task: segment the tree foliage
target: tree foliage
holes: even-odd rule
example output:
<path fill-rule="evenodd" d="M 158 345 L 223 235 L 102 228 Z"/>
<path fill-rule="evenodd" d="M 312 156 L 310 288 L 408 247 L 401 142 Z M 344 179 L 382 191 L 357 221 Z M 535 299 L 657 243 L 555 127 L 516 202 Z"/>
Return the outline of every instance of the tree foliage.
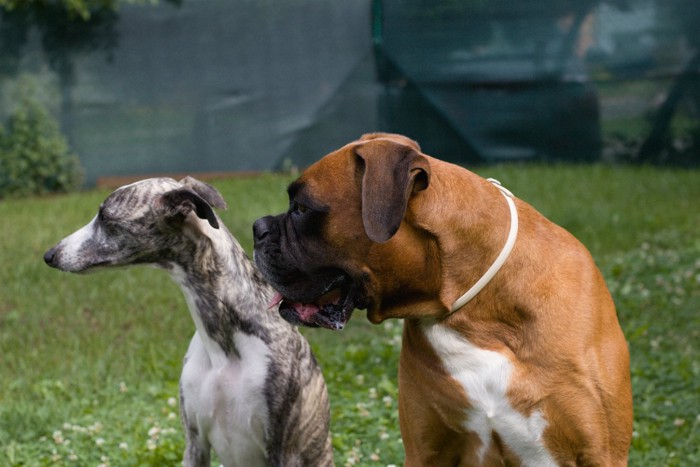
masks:
<path fill-rule="evenodd" d="M 11 114 L 5 127 L 0 127 L 0 198 L 8 196 L 24 196 L 28 195 L 70 191 L 78 188 L 82 182 L 83 171 L 78 159 L 69 149 L 67 141 L 60 131 L 58 122 L 51 114 L 38 94 L 37 82 L 28 75 L 23 75 L 18 81 L 18 86 L 15 109 Z"/>
<path fill-rule="evenodd" d="M 73 76 L 72 58 L 76 53 L 103 50 L 109 55 L 116 45 L 118 40 L 116 29 L 119 8 L 126 4 L 154 4 L 159 0 L 0 0 L 0 74 L 14 74 L 17 70 L 22 49 L 26 45 L 31 28 L 37 28 L 40 34 L 42 46 L 49 59 L 50 65 L 60 76 L 63 81 L 69 82 Z M 164 0 L 169 3 L 180 4 L 182 0 Z"/>
<path fill-rule="evenodd" d="M 63 10 L 70 17 L 74 19 L 80 18 L 85 21 L 89 21 L 93 13 L 106 9 L 110 9 L 114 10 L 117 6 L 120 0 L 63 0 L 59 1 L 51 0 L 0 0 L 0 6 L 7 11 L 12 12 L 30 9 L 52 9 Z"/>

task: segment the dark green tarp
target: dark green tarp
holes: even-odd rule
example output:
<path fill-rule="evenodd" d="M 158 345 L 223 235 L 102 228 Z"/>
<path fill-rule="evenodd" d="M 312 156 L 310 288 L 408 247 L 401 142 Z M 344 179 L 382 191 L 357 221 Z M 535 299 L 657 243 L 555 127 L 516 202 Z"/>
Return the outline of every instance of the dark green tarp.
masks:
<path fill-rule="evenodd" d="M 60 117 L 63 130 L 86 169 L 88 184 L 103 176 L 187 172 L 267 170 L 303 166 L 367 131 L 397 131 L 417 139 L 427 153 L 463 163 L 533 160 L 591 161 L 606 157 L 613 142 L 640 157 L 656 158 L 672 144 L 692 144 L 697 125 L 700 2 L 696 0 L 636 0 L 603 2 L 563 0 L 453 0 L 185 0 L 154 5 L 124 5 L 108 22 L 108 27 L 84 40 L 97 42 L 93 48 L 74 40 L 63 47 L 37 28 L 20 41 L 12 37 L 13 19 L 5 14 L 0 22 L 2 111 L 8 115 L 12 86 L 23 72 L 36 76 L 46 90 L 48 104 Z M 11 58 L 16 66 L 5 66 Z"/>

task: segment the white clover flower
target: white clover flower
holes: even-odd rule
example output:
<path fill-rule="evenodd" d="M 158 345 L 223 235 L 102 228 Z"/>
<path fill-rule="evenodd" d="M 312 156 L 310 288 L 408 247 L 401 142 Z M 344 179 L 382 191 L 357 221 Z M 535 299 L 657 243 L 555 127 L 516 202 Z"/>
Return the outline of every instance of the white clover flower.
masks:
<path fill-rule="evenodd" d="M 346 459 L 345 466 L 351 466 L 355 465 L 360 462 L 362 456 L 360 452 L 358 452 L 358 447 L 362 441 L 356 439 L 355 446 L 351 450 Z"/>
<path fill-rule="evenodd" d="M 168 397 L 167 404 L 171 407 L 175 407 L 177 404 L 177 399 L 174 397 L 170 397 L 169 399 Z"/>
<path fill-rule="evenodd" d="M 161 430 L 159 426 L 155 426 L 150 429 L 149 428 L 148 435 L 152 438 L 157 438 L 159 433 L 161 432 Z"/>
<path fill-rule="evenodd" d="M 157 449 L 157 445 L 152 439 L 148 439 L 146 443 L 146 446 L 148 450 L 153 451 Z"/>
<path fill-rule="evenodd" d="M 384 396 L 382 399 L 383 402 L 386 407 L 391 407 L 393 401 L 392 397 L 387 395 L 388 396 Z"/>
<path fill-rule="evenodd" d="M 365 404 L 361 402 L 356 403 L 356 407 L 358 411 L 360 416 L 365 417 L 366 417 L 370 416 L 370 412 L 367 409 Z"/>
<path fill-rule="evenodd" d="M 126 393 L 128 390 L 128 388 L 126 384 L 123 381 L 119 383 L 119 391 L 122 393 Z"/>
<path fill-rule="evenodd" d="M 105 442 L 104 438 L 99 437 L 95 439 L 95 444 L 98 446 L 102 446 Z"/>
<path fill-rule="evenodd" d="M 54 431 L 52 435 L 53 439 L 55 444 L 60 445 L 64 443 L 64 439 L 61 431 Z"/>
<path fill-rule="evenodd" d="M 123 450 L 128 450 L 128 444 L 126 442 L 122 442 L 119 444 L 119 448 Z"/>

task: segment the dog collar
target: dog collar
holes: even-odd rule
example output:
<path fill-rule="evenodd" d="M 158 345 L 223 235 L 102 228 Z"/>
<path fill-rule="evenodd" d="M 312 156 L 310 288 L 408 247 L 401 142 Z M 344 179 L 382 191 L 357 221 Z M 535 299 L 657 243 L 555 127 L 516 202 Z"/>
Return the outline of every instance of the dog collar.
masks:
<path fill-rule="evenodd" d="M 509 206 L 510 214 L 510 230 L 505 244 L 502 250 L 494 262 L 480 279 L 464 294 L 454 302 L 451 309 L 451 313 L 456 311 L 474 298 L 494 277 L 506 261 L 514 246 L 518 231 L 518 214 L 513 199 L 513 194 L 507 189 L 497 180 L 490 178 L 486 179 L 493 184 L 503 194 Z"/>

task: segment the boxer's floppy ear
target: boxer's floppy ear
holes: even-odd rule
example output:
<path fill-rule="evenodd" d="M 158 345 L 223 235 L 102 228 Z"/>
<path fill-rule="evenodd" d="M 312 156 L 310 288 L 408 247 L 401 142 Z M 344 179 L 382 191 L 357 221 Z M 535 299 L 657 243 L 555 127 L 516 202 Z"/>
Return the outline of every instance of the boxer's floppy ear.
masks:
<path fill-rule="evenodd" d="M 180 183 L 190 188 L 204 199 L 211 206 L 218 209 L 227 209 L 227 205 L 221 194 L 213 186 L 189 176 L 188 176 L 179 181 Z"/>
<path fill-rule="evenodd" d="M 357 147 L 356 152 L 364 169 L 362 184 L 362 216 L 366 233 L 373 242 L 382 243 L 390 239 L 397 231 L 406 212 L 408 201 L 412 194 L 427 188 L 429 181 L 429 165 L 427 159 L 411 147 L 388 140 L 374 140 Z"/>
<path fill-rule="evenodd" d="M 386 139 L 393 140 L 395 143 L 402 144 L 409 146 L 420 152 L 421 149 L 417 141 L 411 139 L 403 135 L 397 134 L 377 132 L 378 133 L 372 133 L 364 134 L 360 137 L 359 141 L 368 141 L 378 139 Z"/>
<path fill-rule="evenodd" d="M 184 217 L 192 211 L 201 219 L 206 219 L 213 228 L 218 229 L 219 224 L 211 206 L 207 201 L 198 194 L 188 188 L 183 188 L 170 191 L 162 195 L 161 199 L 163 206 L 170 210 L 172 215 L 180 215 Z"/>

